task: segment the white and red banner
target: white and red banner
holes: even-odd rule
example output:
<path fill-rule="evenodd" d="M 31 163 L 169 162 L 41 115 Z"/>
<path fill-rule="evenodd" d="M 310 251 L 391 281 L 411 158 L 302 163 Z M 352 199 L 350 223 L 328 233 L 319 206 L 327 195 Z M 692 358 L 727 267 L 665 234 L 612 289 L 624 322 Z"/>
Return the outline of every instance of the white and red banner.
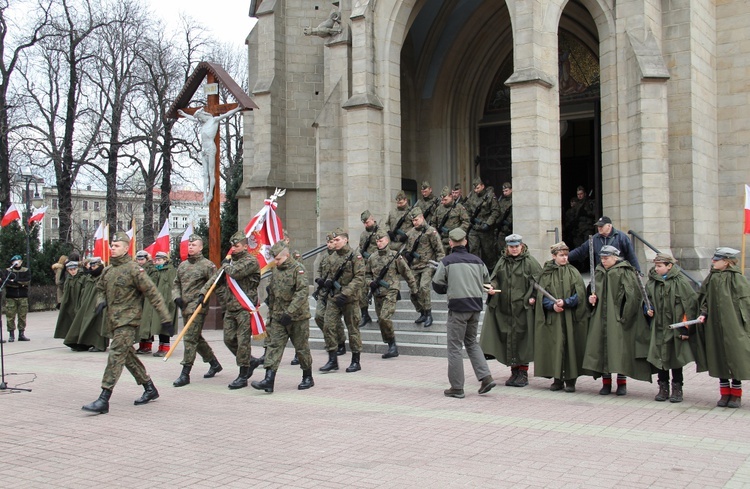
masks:
<path fill-rule="evenodd" d="M 235 297 L 243 308 L 251 313 L 251 332 L 254 339 L 258 339 L 264 337 L 266 334 L 265 325 L 262 317 L 256 306 L 252 302 L 239 285 L 234 278 L 233 278 L 228 275 L 226 277 L 227 284 Z"/>
<path fill-rule="evenodd" d="M 181 238 L 180 245 L 180 257 L 181 261 L 187 260 L 188 256 L 188 248 L 189 238 L 194 232 L 193 224 L 191 222 L 183 234 Z"/>
<path fill-rule="evenodd" d="M 107 264 L 109 256 L 109 238 L 106 225 L 102 221 L 94 234 L 94 241 L 93 256 L 101 258 L 104 263 Z"/>
<path fill-rule="evenodd" d="M 143 249 L 146 251 L 153 257 L 154 257 L 156 253 L 161 251 L 166 253 L 170 253 L 170 240 L 168 219 L 165 219 L 164 224 L 155 242 L 149 246 Z"/>
<path fill-rule="evenodd" d="M 272 245 L 283 238 L 283 228 L 281 220 L 277 215 L 275 211 L 278 205 L 275 200 L 284 195 L 286 190 L 280 189 L 276 189 L 273 195 L 269 198 L 264 200 L 264 207 L 250 221 L 245 229 L 245 234 L 248 239 L 248 251 L 255 256 L 259 263 L 262 273 L 266 269 L 268 265 L 272 260 L 270 249 Z"/>
<path fill-rule="evenodd" d="M 745 184 L 745 195 L 744 218 L 744 234 L 750 234 L 750 186 Z"/>
<path fill-rule="evenodd" d="M 45 214 L 48 207 L 49 206 L 45 206 L 40 208 L 32 210 L 32 214 L 29 218 L 29 220 L 28 222 L 30 226 L 32 222 L 41 222 L 44 217 Z"/>
<path fill-rule="evenodd" d="M 4 227 L 8 225 L 12 222 L 16 220 L 22 219 L 20 213 L 16 207 L 15 204 L 11 204 L 0 222 L 0 227 Z"/>

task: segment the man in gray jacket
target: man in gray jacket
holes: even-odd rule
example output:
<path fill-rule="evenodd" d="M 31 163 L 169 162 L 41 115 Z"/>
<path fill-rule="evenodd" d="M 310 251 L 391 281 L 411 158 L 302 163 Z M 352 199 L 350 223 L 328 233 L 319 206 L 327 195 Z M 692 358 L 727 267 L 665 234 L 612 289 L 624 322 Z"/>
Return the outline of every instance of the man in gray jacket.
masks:
<path fill-rule="evenodd" d="M 451 387 L 443 392 L 446 397 L 465 398 L 463 386 L 465 380 L 462 351 L 465 346 L 477 379 L 482 382 L 478 394 L 484 394 L 490 391 L 495 385 L 483 353 L 476 340 L 478 327 L 478 320 L 483 307 L 483 284 L 489 283 L 489 273 L 482 260 L 466 250 L 466 232 L 460 228 L 455 228 L 449 232 L 449 244 L 452 250 L 451 254 L 442 259 L 433 278 L 433 290 L 439 294 L 447 294 L 448 303 L 447 336 L 448 364 L 448 376 Z"/>

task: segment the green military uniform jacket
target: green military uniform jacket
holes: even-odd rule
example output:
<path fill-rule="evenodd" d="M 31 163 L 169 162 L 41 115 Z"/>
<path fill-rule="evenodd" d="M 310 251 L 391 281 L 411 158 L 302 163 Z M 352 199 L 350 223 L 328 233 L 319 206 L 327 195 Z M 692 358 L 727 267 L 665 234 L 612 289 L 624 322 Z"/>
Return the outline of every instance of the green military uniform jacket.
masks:
<path fill-rule="evenodd" d="M 725 271 L 712 270 L 703 282 L 699 295 L 700 313 L 706 315 L 706 323 L 696 326 L 701 346 L 700 357 L 705 358 L 704 367 L 696 354 L 699 371 L 708 370 L 710 377 L 743 380 L 750 380 L 750 285 L 737 265 L 729 265 Z"/>
<path fill-rule="evenodd" d="M 84 284 L 83 275 L 80 271 L 75 276 L 71 276 L 67 271 L 62 272 L 67 274 L 64 283 L 63 295 L 54 334 L 54 338 L 64 339 L 65 338 L 80 307 L 80 299 Z"/>
<path fill-rule="evenodd" d="M 369 256 L 377 251 L 377 245 L 375 235 L 378 229 L 377 222 L 371 231 L 364 230 L 360 235 L 359 244 L 358 250 L 364 259 L 367 259 Z"/>
<path fill-rule="evenodd" d="M 656 272 L 653 267 L 649 272 L 649 280 L 646 286 L 654 311 L 650 326 L 650 345 L 647 359 L 652 365 L 661 370 L 680 368 L 694 361 L 690 343 L 680 338 L 680 330 L 669 329 L 669 325 L 675 323 L 696 318 L 698 310 L 697 294 L 677 268 L 673 266 L 664 278 Z M 681 333 L 687 335 L 687 330 Z"/>
<path fill-rule="evenodd" d="M 448 233 L 455 228 L 460 228 L 467 232 L 470 224 L 469 215 L 463 205 L 457 203 L 446 206 L 442 204 L 438 206 L 434 214 L 431 218 L 430 224 L 439 232 L 443 246 L 448 246 Z"/>
<path fill-rule="evenodd" d="M 338 280 L 339 285 L 341 286 L 341 290 L 331 290 L 331 298 L 341 293 L 348 298 L 347 303 L 358 300 L 364 287 L 365 265 L 362 257 L 357 250 L 353 250 L 348 244 L 329 256 L 329 263 L 332 279 L 342 265 L 344 264 L 342 273 Z M 350 260 L 346 260 L 352 252 L 354 254 Z"/>
<path fill-rule="evenodd" d="M 196 256 L 188 256 L 187 260 L 180 263 L 174 278 L 172 290 L 172 296 L 173 300 L 179 298 L 183 300 L 186 305 L 182 313 L 189 316 L 193 314 L 198 305 L 197 299 L 204 285 L 206 285 L 217 270 L 215 264 L 200 254 Z M 207 309 L 203 309 L 202 314 L 207 313 Z"/>
<path fill-rule="evenodd" d="M 366 264 L 365 281 L 375 297 L 386 297 L 392 290 L 394 298 L 397 296 L 400 286 L 399 276 L 401 276 L 406 280 L 410 290 L 414 291 L 417 287 L 416 280 L 405 259 L 395 251 L 388 249 L 378 251 L 369 257 Z M 389 266 L 381 282 L 377 284 L 376 288 L 371 287 L 371 283 L 377 279 L 385 266 Z"/>
<path fill-rule="evenodd" d="M 303 321 L 311 317 L 308 299 L 308 282 L 304 266 L 290 256 L 285 262 L 273 268 L 268 294 L 269 317 L 271 321 L 277 322 L 283 314 L 288 314 L 293 321 Z"/>
<path fill-rule="evenodd" d="M 177 308 L 172 296 L 172 289 L 176 275 L 176 270 L 171 263 L 166 263 L 162 269 L 158 269 L 154 264 L 153 271 L 152 280 L 162 296 L 169 311 L 173 327 L 176 323 L 177 319 Z M 161 325 L 161 321 L 158 314 L 153 306 L 149 303 L 144 303 L 141 325 L 139 332 L 139 338 L 144 340 L 150 338 L 155 335 L 162 334 L 172 335 L 175 331 L 163 331 Z"/>
<path fill-rule="evenodd" d="M 206 294 L 222 269 L 230 277 L 234 278 L 240 287 L 245 293 L 254 305 L 258 306 L 258 295 L 257 290 L 260 280 L 260 268 L 257 259 L 247 251 L 242 251 L 232 255 L 230 263 L 222 266 L 209 280 L 201 289 L 200 294 Z M 226 312 L 238 312 L 244 309 L 228 287 L 225 278 L 222 276 L 215 290 Z"/>
<path fill-rule="evenodd" d="M 583 368 L 598 373 L 618 373 L 639 380 L 651 382 L 652 368 L 646 359 L 648 353 L 650 338 L 649 328 L 643 312 L 643 299 L 637 281 L 636 271 L 628 261 L 621 260 L 607 270 L 601 264 L 597 266 L 595 274 L 597 302 L 590 317 L 588 336 Z"/>
<path fill-rule="evenodd" d="M 400 249 L 402 243 L 406 241 L 407 237 L 406 233 L 413 228 L 413 224 L 407 215 L 411 208 L 407 205 L 402 208 L 398 208 L 398 207 L 390 212 L 385 224 L 391 240 L 390 248 L 396 250 Z M 404 218 L 399 227 L 398 224 L 403 216 Z"/>
<path fill-rule="evenodd" d="M 110 331 L 126 326 L 139 327 L 141 320 L 144 296 L 156 309 L 162 321 L 166 322 L 172 320 L 163 298 L 154 284 L 145 271 L 126 254 L 119 257 L 111 258 L 110 265 L 105 268 L 96 286 L 98 295 L 97 303 L 106 302 L 107 323 Z"/>
<path fill-rule="evenodd" d="M 105 327 L 105 314 L 96 315 L 97 297 L 96 285 L 100 277 L 94 277 L 89 274 L 83 274 L 79 273 L 76 277 L 81 277 L 82 290 L 78 304 L 78 311 L 65 338 L 63 343 L 67 346 L 73 349 L 92 346 L 99 350 L 105 350 L 107 346 L 106 336 L 110 333 Z"/>
<path fill-rule="evenodd" d="M 433 193 L 427 198 L 419 197 L 416 204 L 422 211 L 426 222 L 430 222 L 431 218 L 434 213 L 436 208 L 440 205 L 441 199 L 439 198 Z"/>
<path fill-rule="evenodd" d="M 412 270 L 421 270 L 427 268 L 430 260 L 439 261 L 445 257 L 445 253 L 438 232 L 431 226 L 424 222 L 422 229 L 412 228 L 407 234 L 407 242 L 403 253 L 410 254 L 415 253 L 419 255 L 412 258 L 410 266 Z"/>
<path fill-rule="evenodd" d="M 497 220 L 498 238 L 499 242 L 504 243 L 504 238 L 513 233 L 513 223 L 512 200 L 512 193 L 510 197 L 502 196 L 498 201 L 498 216 Z"/>
<path fill-rule="evenodd" d="M 527 245 L 523 244 L 521 253 L 516 258 L 504 252 L 498 261 L 490 278 L 493 288 L 501 291 L 490 297 L 488 307 L 484 317 L 480 339 L 480 345 L 484 353 L 492 355 L 503 364 L 511 366 L 529 363 L 534 360 L 534 307 L 527 302 L 533 295 L 535 291 L 532 286 L 532 279 L 540 275 L 542 267 L 528 251 Z"/>
<path fill-rule="evenodd" d="M 552 259 L 545 263 L 541 274 L 538 278 L 538 284 L 556 298 L 564 300 L 577 296 L 577 305 L 573 307 L 565 306 L 563 312 L 559 313 L 544 308 L 544 296 L 540 291 L 536 291 L 534 334 L 534 376 L 569 380 L 574 379 L 581 375 L 590 373 L 583 371 L 582 365 L 585 352 L 588 329 L 588 314 L 586 288 L 579 272 L 571 265 L 558 266 Z"/>
<path fill-rule="evenodd" d="M 491 230 L 495 226 L 500 216 L 500 209 L 499 204 L 494 195 L 487 187 L 481 193 L 471 192 L 466 201 L 465 207 L 468 213 L 470 220 L 475 218 L 476 222 L 472 222 L 472 231 L 479 231 L 477 227 L 482 223 L 486 223 Z"/>

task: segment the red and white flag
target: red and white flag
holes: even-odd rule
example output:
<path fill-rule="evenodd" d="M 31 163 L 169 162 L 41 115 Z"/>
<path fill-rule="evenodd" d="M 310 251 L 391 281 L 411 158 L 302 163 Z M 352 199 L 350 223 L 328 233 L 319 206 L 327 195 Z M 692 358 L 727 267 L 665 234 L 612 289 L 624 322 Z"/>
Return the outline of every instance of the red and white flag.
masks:
<path fill-rule="evenodd" d="M 154 257 L 156 253 L 161 251 L 169 254 L 170 248 L 170 240 L 168 219 L 165 219 L 165 222 L 155 242 L 149 246 L 143 249 L 146 251 L 153 257 Z"/>
<path fill-rule="evenodd" d="M 744 220 L 744 234 L 750 234 L 750 186 L 745 184 L 745 197 Z"/>
<path fill-rule="evenodd" d="M 44 217 L 45 214 L 48 207 L 49 206 L 46 206 L 36 209 L 33 210 L 32 214 L 29 219 L 29 225 L 33 222 L 41 222 Z"/>
<path fill-rule="evenodd" d="M 0 222 L 0 226 L 3 227 L 8 226 L 11 222 L 22 219 L 20 213 L 16 207 L 15 204 L 11 204 Z"/>
<path fill-rule="evenodd" d="M 266 336 L 265 324 L 261 315 L 256 306 L 252 302 L 239 285 L 234 278 L 233 278 L 228 275 L 226 277 L 227 284 L 235 297 L 243 308 L 251 313 L 251 332 L 254 339 L 260 339 Z"/>
<path fill-rule="evenodd" d="M 245 229 L 245 234 L 248 239 L 248 251 L 255 256 L 259 263 L 262 273 L 272 260 L 270 249 L 272 245 L 283 238 L 283 228 L 281 220 L 277 215 L 275 211 L 278 205 L 275 200 L 284 195 L 286 190 L 281 189 L 277 189 L 270 198 L 264 200 L 264 208 L 252 218 Z"/>
<path fill-rule="evenodd" d="M 94 235 L 94 241 L 93 256 L 101 258 L 104 263 L 107 264 L 108 250 L 108 241 L 105 237 L 105 225 L 102 221 L 97 229 Z"/>
<path fill-rule="evenodd" d="M 126 235 L 130 238 L 130 245 L 128 253 L 131 257 L 135 257 L 136 251 L 137 250 L 135 228 L 135 217 L 133 217 L 130 230 L 126 231 Z"/>
<path fill-rule="evenodd" d="M 180 255 L 181 261 L 187 260 L 188 256 L 188 248 L 189 238 L 194 232 L 193 224 L 191 222 L 181 237 L 180 246 Z"/>

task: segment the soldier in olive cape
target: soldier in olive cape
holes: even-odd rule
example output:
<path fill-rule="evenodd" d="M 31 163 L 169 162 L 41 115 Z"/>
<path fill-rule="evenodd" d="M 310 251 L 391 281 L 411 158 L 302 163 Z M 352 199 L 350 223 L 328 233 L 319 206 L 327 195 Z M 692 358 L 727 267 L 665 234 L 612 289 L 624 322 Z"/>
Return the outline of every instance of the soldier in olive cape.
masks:
<path fill-rule="evenodd" d="M 421 315 L 414 321 L 418 324 L 423 324 L 424 327 L 430 327 L 433 322 L 431 304 L 432 279 L 436 269 L 430 265 L 429 261 L 440 261 L 445 255 L 438 232 L 426 222 L 421 208 L 416 207 L 409 212 L 414 227 L 407 233 L 407 242 L 402 254 L 409 264 L 416 281 L 418 290 L 416 294 L 411 294 L 410 299 L 416 310 Z"/>
<path fill-rule="evenodd" d="M 647 359 L 650 335 L 643 309 L 643 296 L 639 289 L 637 272 L 629 262 L 619 258 L 620 251 L 613 246 L 605 245 L 600 250 L 600 265 L 596 266 L 595 278 L 596 294 L 589 295 L 588 301 L 593 307 L 589 322 L 589 330 L 583 368 L 595 372 L 595 376 L 602 375 L 603 385 L 599 392 L 600 396 L 611 394 L 612 380 L 612 373 L 617 372 L 617 395 L 622 396 L 627 394 L 627 376 L 639 380 L 651 382 L 652 368 Z"/>
<path fill-rule="evenodd" d="M 318 370 L 328 372 L 338 370 L 336 325 L 342 315 L 349 333 L 349 342 L 352 353 L 351 364 L 346 368 L 346 372 L 355 372 L 361 370 L 360 355 L 362 345 L 359 327 L 360 316 L 359 303 L 359 298 L 364 286 L 365 265 L 363 259 L 358 250 L 353 250 L 348 243 L 348 234 L 342 228 L 337 228 L 332 233 L 332 245 L 335 251 L 330 257 L 331 282 L 339 274 L 338 279 L 329 287 L 330 293 L 327 299 L 324 323 L 324 332 L 325 346 L 329 356 L 328 362 Z"/>
<path fill-rule="evenodd" d="M 538 290 L 536 294 L 534 345 L 534 374 L 538 377 L 554 378 L 549 390 L 558 391 L 575 392 L 577 378 L 583 374 L 582 365 L 585 350 L 588 325 L 588 315 L 585 286 L 580 274 L 568 261 L 569 248 L 563 241 L 551 247 L 552 259 L 546 262 L 537 283 L 556 299 L 554 301 Z"/>
<path fill-rule="evenodd" d="M 130 245 L 130 240 L 126 233 L 115 233 L 112 238 L 110 264 L 103 272 L 97 284 L 99 300 L 96 310 L 100 315 L 106 307 L 107 322 L 112 338 L 106 367 L 102 380 L 102 391 L 98 399 L 82 407 L 85 411 L 102 414 L 108 413 L 110 396 L 125 366 L 138 383 L 144 387 L 144 394 L 133 403 L 138 406 L 159 398 L 159 394 L 155 386 L 135 352 L 133 345 L 136 341 L 137 331 L 140 325 L 144 296 L 154 305 L 163 322 L 163 327 L 169 327 L 171 317 L 162 297 L 153 282 L 141 267 L 136 264 L 127 253 Z"/>
<path fill-rule="evenodd" d="M 436 229 L 441 237 L 441 241 L 445 255 L 450 254 L 451 250 L 448 235 L 450 231 L 457 228 L 461 228 L 464 232 L 468 232 L 470 222 L 468 214 L 464 206 L 458 203 L 454 202 L 451 192 L 447 186 L 441 191 L 441 204 L 436 209 L 431 219 L 430 225 Z"/>
<path fill-rule="evenodd" d="M 196 234 L 191 234 L 188 239 L 188 258 L 180 264 L 173 282 L 172 295 L 174 303 L 182 312 L 184 322 L 186 325 L 203 299 L 199 295 L 201 289 L 211 278 L 216 272 L 216 266 L 202 254 L 203 246 L 203 238 Z M 204 307 L 194 319 L 190 327 L 186 332 L 183 340 L 184 350 L 181 375 L 172 383 L 176 388 L 190 384 L 190 375 L 197 353 L 205 363 L 209 363 L 210 367 L 203 377 L 212 378 L 223 369 L 210 346 L 202 335 L 203 328 L 208 309 Z"/>
<path fill-rule="evenodd" d="M 371 254 L 375 253 L 377 249 L 375 234 L 378 231 L 379 227 L 373 215 L 367 209 L 361 213 L 361 220 L 365 226 L 365 230 L 361 232 L 359 243 L 359 251 L 365 261 Z M 359 324 L 359 329 L 372 321 L 368 311 L 367 291 L 364 287 L 360 293 L 359 304 L 361 312 L 361 320 Z"/>
<path fill-rule="evenodd" d="M 139 346 L 135 353 L 140 354 L 151 354 L 153 345 L 153 335 L 150 331 L 150 327 L 146 327 L 143 322 L 147 321 L 150 323 L 151 313 L 145 309 L 142 317 L 142 324 L 138 331 Z M 157 284 L 158 278 L 151 254 L 144 250 L 136 252 L 135 262 L 142 268 L 155 284 Z M 168 303 L 172 300 L 165 299 Z"/>
<path fill-rule="evenodd" d="M 251 381 L 251 387 L 270 393 L 274 391 L 275 377 L 287 342 L 291 339 L 302 371 L 302 382 L 297 386 L 299 390 L 308 389 L 315 385 L 312 375 L 312 359 L 309 347 L 309 326 L 310 310 L 308 300 L 308 282 L 304 266 L 292 257 L 284 241 L 279 241 L 270 248 L 276 265 L 273 269 L 268 289 L 268 317 L 269 321 L 268 330 L 269 339 L 264 366 L 266 370 L 265 377 L 262 381 Z"/>
<path fill-rule="evenodd" d="M 76 260 L 67 260 L 65 267 L 65 272 L 67 275 L 64 281 L 64 289 L 54 334 L 54 338 L 65 339 L 79 309 L 81 295 L 83 288 L 83 275 L 80 271 L 79 262 Z"/>
<path fill-rule="evenodd" d="M 323 286 L 326 280 L 331 278 L 335 272 L 330 269 L 331 255 L 335 253 L 333 246 L 332 234 L 328 233 L 326 237 L 327 251 L 322 256 L 318 263 L 317 272 L 317 277 L 315 281 L 318 288 Z M 338 341 L 337 356 L 346 355 L 346 333 L 342 318 L 339 316 L 336 321 L 335 327 L 336 337 Z M 325 313 L 327 298 L 319 295 L 316 301 L 316 310 L 314 318 L 316 324 L 322 333 L 324 331 Z"/>
<path fill-rule="evenodd" d="M 230 239 L 231 247 L 228 254 L 222 262 L 222 267 L 203 287 L 200 292 L 199 299 L 202 303 L 205 296 L 219 273 L 223 270 L 225 275 L 221 279 L 215 290 L 225 312 L 223 323 L 224 342 L 228 349 L 235 355 L 239 373 L 237 378 L 227 386 L 231 389 L 238 389 L 247 387 L 249 378 L 255 370 L 262 362 L 251 356 L 251 342 L 252 336 L 250 311 L 244 308 L 241 302 L 243 292 L 254 305 L 258 306 L 258 294 L 257 290 L 260 280 L 260 269 L 258 261 L 248 250 L 248 239 L 242 231 L 238 231 Z M 228 285 L 230 278 L 235 280 L 240 289 L 231 290 Z"/>
<path fill-rule="evenodd" d="M 702 284 L 699 297 L 701 323 L 697 329 L 703 348 L 702 354 L 707 365 L 699 370 L 708 370 L 709 376 L 719 379 L 721 397 L 716 406 L 723 407 L 737 408 L 741 407 L 742 387 L 741 381 L 750 379 L 750 337 L 747 332 L 750 331 L 750 285 L 738 265 L 739 250 L 723 247 L 716 250 L 712 259 L 711 271 Z"/>
<path fill-rule="evenodd" d="M 381 358 L 391 358 L 399 356 L 394 331 L 392 317 L 395 312 L 400 286 L 399 275 L 406 280 L 412 295 L 417 293 L 416 281 L 405 259 L 395 251 L 389 248 L 390 239 L 386 231 L 379 231 L 376 235 L 378 251 L 368 258 L 366 264 L 365 281 L 372 293 L 375 303 L 375 308 L 383 341 L 389 345 L 388 351 Z M 387 267 L 386 272 L 382 270 Z"/>
<path fill-rule="evenodd" d="M 534 360 L 534 306 L 536 301 L 532 281 L 533 277 L 538 277 L 542 270 L 540 265 L 529 252 L 527 245 L 522 242 L 522 236 L 514 233 L 505 238 L 506 248 L 497 263 L 490 278 L 491 290 L 487 293 L 491 296 L 483 322 L 480 343 L 483 352 L 494 357 L 503 364 L 511 367 L 511 376 L 505 381 L 505 386 L 523 387 L 528 385 L 528 375 L 529 363 Z"/>
<path fill-rule="evenodd" d="M 648 361 L 657 368 L 659 390 L 654 400 L 662 402 L 668 399 L 674 403 L 683 401 L 683 367 L 694 360 L 689 341 L 689 332 L 686 328 L 670 329 L 668 325 L 688 319 L 695 319 L 698 311 L 697 293 L 675 266 L 675 259 L 668 254 L 658 253 L 654 260 L 654 266 L 649 272 L 649 280 L 646 287 L 653 308 L 646 312 L 651 318 Z M 670 369 L 672 373 L 671 394 L 670 396 Z"/>
<path fill-rule="evenodd" d="M 104 265 L 99 257 L 89 258 L 89 269 L 80 274 L 80 281 L 83 285 L 77 306 L 78 310 L 63 343 L 75 351 L 86 351 L 90 350 L 102 352 L 106 350 L 110 340 L 106 337 L 104 315 L 95 313 L 98 297 L 96 286 L 104 269 Z"/>
<path fill-rule="evenodd" d="M 172 296 L 172 289 L 176 273 L 176 269 L 170 262 L 168 253 L 161 251 L 155 254 L 153 262 L 153 275 L 150 275 L 157 288 L 164 298 L 166 304 L 172 317 L 172 324 L 177 324 L 177 315 L 178 311 Z M 159 339 L 159 346 L 157 351 L 152 354 L 156 357 L 164 357 L 170 348 L 170 337 L 174 334 L 174 330 L 168 331 L 162 330 L 158 315 L 150 304 L 145 303 L 139 336 L 149 342 L 153 341 L 154 336 L 158 335 Z"/>
<path fill-rule="evenodd" d="M 399 191 L 395 198 L 396 204 L 396 208 L 389 213 L 385 226 L 387 229 L 391 243 L 390 246 L 392 250 L 399 250 L 407 238 L 407 233 L 413 226 L 411 221 L 407 215 L 410 210 L 407 197 L 403 191 Z"/>
<path fill-rule="evenodd" d="M 476 177 L 473 181 L 473 190 L 467 198 L 465 206 L 471 221 L 471 227 L 468 237 L 468 245 L 470 252 L 481 258 L 489 270 L 493 270 L 498 258 L 498 249 L 495 238 L 496 223 L 500 216 L 500 208 L 493 192 L 487 188 L 480 177 Z"/>

